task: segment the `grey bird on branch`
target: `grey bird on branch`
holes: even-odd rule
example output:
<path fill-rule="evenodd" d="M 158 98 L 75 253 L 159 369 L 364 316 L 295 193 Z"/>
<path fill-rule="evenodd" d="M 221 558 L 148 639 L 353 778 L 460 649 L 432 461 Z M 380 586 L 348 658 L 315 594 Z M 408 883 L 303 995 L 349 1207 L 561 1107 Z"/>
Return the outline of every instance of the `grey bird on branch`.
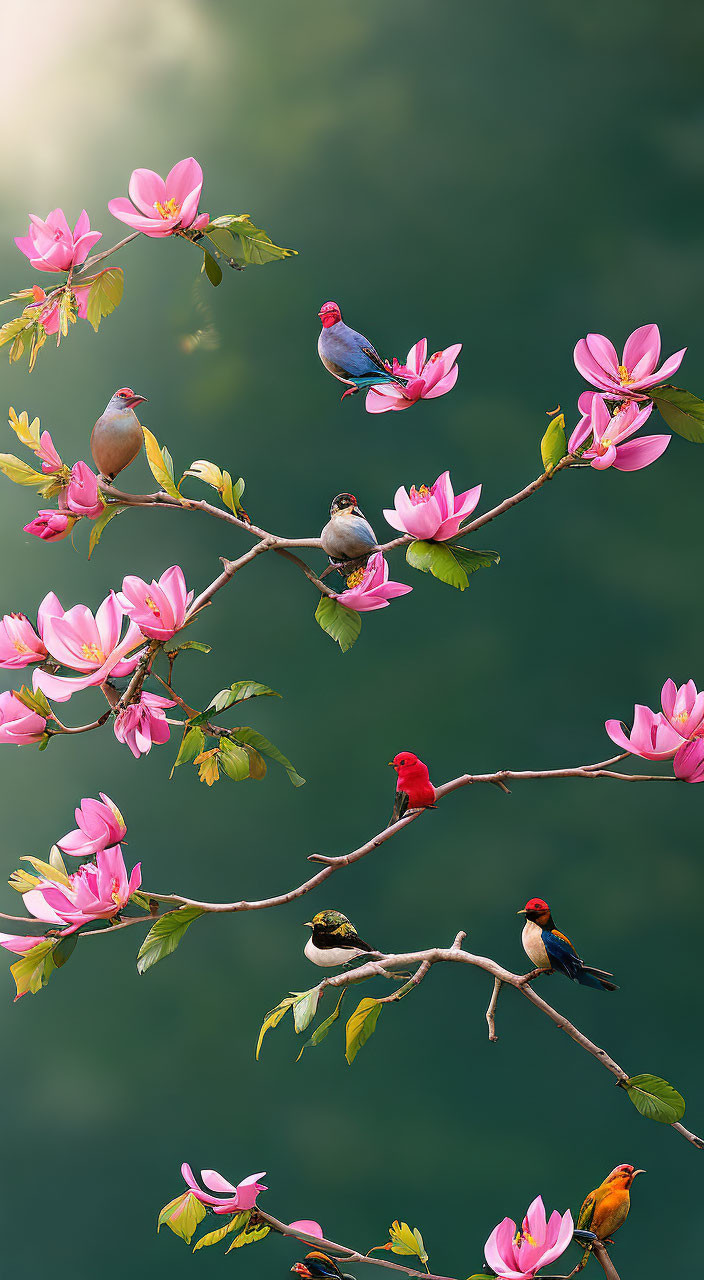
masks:
<path fill-rule="evenodd" d="M 133 407 L 146 401 L 146 397 L 138 394 L 127 386 L 117 390 L 111 398 L 102 414 L 95 423 L 90 440 L 92 456 L 100 474 L 105 480 L 112 481 L 120 472 L 134 461 L 142 446 L 144 437 L 141 425 Z"/>
<path fill-rule="evenodd" d="M 333 499 L 330 509 L 330 519 L 321 532 L 320 538 L 322 547 L 334 567 L 357 560 L 366 559 L 377 544 L 376 535 L 357 503 L 355 496 L 349 493 L 340 493 Z"/>

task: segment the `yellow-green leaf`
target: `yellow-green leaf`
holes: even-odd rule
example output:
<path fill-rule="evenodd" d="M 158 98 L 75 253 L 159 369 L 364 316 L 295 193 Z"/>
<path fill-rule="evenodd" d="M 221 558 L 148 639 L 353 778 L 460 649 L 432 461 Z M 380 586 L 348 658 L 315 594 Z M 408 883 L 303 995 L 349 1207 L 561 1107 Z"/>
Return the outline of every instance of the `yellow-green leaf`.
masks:
<path fill-rule="evenodd" d="M 197 1198 L 192 1191 L 188 1190 L 162 1208 L 158 1218 L 157 1231 L 159 1231 L 162 1225 L 166 1225 L 177 1235 L 189 1244 L 197 1227 L 206 1215 L 206 1208 Z"/>
<path fill-rule="evenodd" d="M 236 1231 L 241 1231 L 247 1224 L 251 1215 L 250 1211 L 246 1211 L 234 1215 L 230 1221 L 226 1225 L 203 1236 L 198 1240 L 194 1246 L 194 1252 L 203 1247 L 207 1247 L 220 1242 L 228 1235 Z"/>
<path fill-rule="evenodd" d="M 545 470 L 550 472 L 568 452 L 565 430 L 565 419 L 562 413 L 552 418 L 541 441 L 541 456 Z"/>
<path fill-rule="evenodd" d="M 299 1061 L 306 1048 L 318 1046 L 327 1035 L 331 1027 L 339 1017 L 342 1002 L 347 990 L 343 988 L 334 1011 L 315 1030 L 309 1039 L 305 1042 L 300 1051 L 296 1060 Z"/>
<path fill-rule="evenodd" d="M 226 1251 L 228 1254 L 231 1250 L 257 1242 L 264 1238 L 270 1232 L 270 1227 L 263 1224 L 259 1225 L 255 1223 L 252 1227 L 248 1226 L 236 1236 Z"/>
<path fill-rule="evenodd" d="M 363 998 L 349 1019 L 346 1025 L 346 1057 L 348 1064 L 352 1064 L 358 1052 L 366 1043 L 375 1030 L 376 1024 L 382 1008 L 382 1004 L 378 999 L 370 998 Z"/>
<path fill-rule="evenodd" d="M 24 445 L 36 452 L 40 442 L 40 419 L 36 416 L 30 424 L 27 411 L 22 411 L 18 416 L 13 407 L 9 407 L 9 425 Z"/>
<path fill-rule="evenodd" d="M 161 487 L 167 494 L 183 503 L 188 502 L 180 494 L 174 481 L 173 465 L 169 452 L 160 447 L 156 438 L 148 428 L 142 426 L 144 436 L 147 459 L 150 470 Z"/>
<path fill-rule="evenodd" d="M 124 287 L 124 275 L 121 268 L 110 268 L 101 272 L 93 279 L 88 297 L 86 318 L 97 333 L 102 318 L 112 313 L 118 306 L 122 298 Z"/>
<path fill-rule="evenodd" d="M 48 981 L 51 974 L 56 967 L 52 955 L 55 944 L 55 939 L 48 939 L 35 945 L 10 967 L 16 986 L 16 999 L 27 993 L 36 994 Z"/>
<path fill-rule="evenodd" d="M 37 471 L 22 460 L 11 454 L 0 453 L 0 469 L 9 479 L 18 484 L 37 488 L 46 486 L 47 476 Z"/>
<path fill-rule="evenodd" d="M 268 1012 L 261 1027 L 257 1043 L 255 1054 L 255 1059 L 258 1060 L 261 1048 L 265 1034 L 271 1029 L 276 1027 L 288 1011 L 296 1002 L 297 996 L 284 998 L 273 1010 Z"/>
<path fill-rule="evenodd" d="M 141 976 L 157 962 L 173 953 L 193 921 L 204 913 L 198 907 L 185 907 L 170 913 L 156 920 L 140 947 L 137 958 L 137 970 Z"/>
<path fill-rule="evenodd" d="M 30 855 L 26 855 L 21 858 L 22 861 L 27 861 L 33 868 L 39 876 L 67 887 L 69 886 L 69 878 L 62 860 L 61 868 L 54 863 L 48 863 Z"/>
<path fill-rule="evenodd" d="M 90 559 L 101 538 L 103 532 L 108 523 L 116 516 L 120 514 L 128 508 L 126 506 L 122 506 L 116 503 L 111 503 L 104 506 L 103 511 L 93 523 L 91 529 L 89 541 L 88 559 Z"/>

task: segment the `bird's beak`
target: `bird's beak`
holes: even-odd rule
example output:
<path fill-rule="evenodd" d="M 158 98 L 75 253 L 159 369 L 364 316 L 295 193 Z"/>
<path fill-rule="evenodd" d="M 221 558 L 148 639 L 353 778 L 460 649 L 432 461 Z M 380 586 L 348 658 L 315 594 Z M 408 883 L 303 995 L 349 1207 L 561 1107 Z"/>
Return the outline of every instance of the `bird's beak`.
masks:
<path fill-rule="evenodd" d="M 128 407 L 133 407 L 138 404 L 146 402 L 147 398 L 139 394 L 135 393 L 129 399 L 128 403 Z"/>
<path fill-rule="evenodd" d="M 642 1169 L 638 1169 L 633 1172 L 632 1178 L 635 1178 L 638 1174 L 642 1174 L 647 1172 L 646 1170 Z"/>
<path fill-rule="evenodd" d="M 527 914 L 525 909 L 520 909 L 515 913 L 518 915 L 523 915 L 525 916 Z"/>
<path fill-rule="evenodd" d="M 394 762 L 392 761 L 388 761 L 390 762 L 387 762 L 389 767 L 393 767 L 395 768 Z"/>
<path fill-rule="evenodd" d="M 312 928 L 314 927 L 312 922 L 303 922 L 303 927 L 308 927 Z"/>

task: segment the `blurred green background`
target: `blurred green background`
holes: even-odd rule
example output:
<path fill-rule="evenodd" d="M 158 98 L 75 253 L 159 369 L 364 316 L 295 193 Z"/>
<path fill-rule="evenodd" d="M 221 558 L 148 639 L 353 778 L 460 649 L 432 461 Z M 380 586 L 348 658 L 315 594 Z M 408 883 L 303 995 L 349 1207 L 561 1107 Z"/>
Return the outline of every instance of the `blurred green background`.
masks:
<path fill-rule="evenodd" d="M 217 292 L 197 279 L 198 255 L 180 243 L 142 240 L 125 250 L 126 298 L 97 336 L 81 322 L 58 353 L 47 344 L 34 373 L 2 365 L 3 402 L 39 415 L 67 459 L 87 457 L 90 428 L 114 389 L 127 382 L 149 397 L 143 417 L 181 468 L 204 456 L 247 478 L 246 505 L 258 523 L 295 536 L 317 534 L 335 492 L 353 490 L 380 533 L 396 485 L 429 482 L 449 466 L 458 491 L 482 480 L 484 510 L 537 475 L 546 411 L 561 402 L 572 425 L 581 382 L 571 362 L 574 342 L 591 328 L 621 342 L 637 324 L 659 322 L 665 354 L 690 343 L 681 383 L 704 391 L 701 292 L 704 103 L 700 75 L 704 12 L 685 0 L 612 3 L 320 0 L 238 2 L 37 0 L 30 11 L 4 6 L 3 292 L 34 282 L 11 238 L 58 203 L 73 221 L 85 204 L 107 247 L 123 233 L 105 209 L 137 165 L 166 170 L 191 153 L 205 170 L 204 210 L 246 212 L 300 257 L 227 277 Z M 2 1255 L 6 1274 L 103 1275 L 285 1274 L 298 1251 L 281 1239 L 225 1260 L 219 1247 L 199 1254 L 154 1227 L 158 1208 L 180 1190 L 181 1159 L 238 1178 L 266 1168 L 270 1190 L 261 1203 L 280 1217 L 317 1216 L 331 1237 L 365 1248 L 381 1241 L 395 1216 L 422 1228 L 433 1270 L 462 1277 L 481 1268 L 483 1241 L 504 1213 L 518 1217 L 539 1191 L 549 1206 L 572 1207 L 619 1161 L 648 1168 L 613 1254 L 623 1279 L 681 1273 L 699 1246 L 702 1156 L 667 1127 L 644 1121 L 598 1066 L 510 991 L 500 1003 L 498 1045 L 488 1045 L 484 1013 L 491 985 L 479 972 L 436 971 L 411 999 L 390 1010 L 351 1070 L 337 1034 L 293 1064 L 299 1046 L 287 1024 L 271 1035 L 257 1066 L 253 1046 L 264 1011 L 317 976 L 302 955 L 304 919 L 327 905 L 345 910 L 374 945 L 393 950 L 448 943 L 462 926 L 470 947 L 521 969 L 519 906 L 543 894 L 589 961 L 613 970 L 623 987 L 613 998 L 554 979 L 545 994 L 631 1071 L 663 1074 L 685 1094 L 689 1126 L 704 1130 L 700 1059 L 701 790 L 560 782 L 459 792 L 398 839 L 306 900 L 278 911 L 199 921 L 174 957 L 140 980 L 134 967 L 138 930 L 82 946 L 45 992 L 12 1005 L 9 973 L 0 1010 L 4 1036 Z M 577 764 L 609 755 L 603 720 L 656 700 L 665 677 L 701 679 L 702 451 L 676 437 L 661 462 L 640 474 L 569 474 L 481 535 L 503 558 L 461 594 L 393 560 L 414 595 L 365 620 L 358 645 L 344 656 L 314 623 L 315 593 L 288 564 L 270 556 L 242 573 L 193 632 L 215 649 L 182 658 L 181 686 L 195 704 L 238 677 L 266 681 L 286 697 L 254 705 L 245 720 L 271 736 L 309 781 L 297 792 L 274 765 L 263 784 L 203 786 L 184 768 L 170 784 L 171 745 L 136 763 L 109 731 L 37 751 L 3 751 L 3 874 L 68 831 L 78 799 L 107 789 L 129 820 L 127 859 L 141 859 L 148 888 L 223 899 L 282 891 L 305 877 L 307 852 L 351 850 L 386 822 L 394 780 L 385 764 L 398 749 L 416 749 L 439 782 L 464 771 Z M 3 480 L 4 610 L 33 610 L 46 591 L 95 606 L 126 571 L 153 576 L 177 560 L 198 588 L 249 541 L 208 520 L 152 510 L 123 515 L 87 564 L 87 528 L 52 547 L 23 534 L 35 496 Z M 316 357 L 319 304 L 331 296 L 387 356 L 428 335 L 431 350 L 462 340 L 460 380 L 451 395 L 395 416 L 367 416 L 361 397 L 344 403 Z M 138 492 L 151 483 L 143 458 L 122 479 Z M 100 704 L 91 692 L 66 709 L 74 724 Z M 183 338 L 200 328 L 209 339 L 186 354 Z"/>

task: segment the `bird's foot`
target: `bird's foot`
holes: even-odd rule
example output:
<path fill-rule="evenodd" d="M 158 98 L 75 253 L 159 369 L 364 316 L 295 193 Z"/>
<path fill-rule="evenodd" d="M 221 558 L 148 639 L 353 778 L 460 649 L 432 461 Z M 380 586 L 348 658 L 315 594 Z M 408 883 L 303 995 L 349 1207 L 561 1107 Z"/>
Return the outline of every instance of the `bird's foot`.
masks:
<path fill-rule="evenodd" d="M 343 393 L 341 397 L 341 402 L 348 396 L 358 393 L 359 389 L 357 386 L 352 386 Z"/>
<path fill-rule="evenodd" d="M 527 985 L 535 980 L 543 974 L 552 972 L 552 970 L 546 970 L 537 968 L 521 976 L 519 980 L 519 986 Z"/>

